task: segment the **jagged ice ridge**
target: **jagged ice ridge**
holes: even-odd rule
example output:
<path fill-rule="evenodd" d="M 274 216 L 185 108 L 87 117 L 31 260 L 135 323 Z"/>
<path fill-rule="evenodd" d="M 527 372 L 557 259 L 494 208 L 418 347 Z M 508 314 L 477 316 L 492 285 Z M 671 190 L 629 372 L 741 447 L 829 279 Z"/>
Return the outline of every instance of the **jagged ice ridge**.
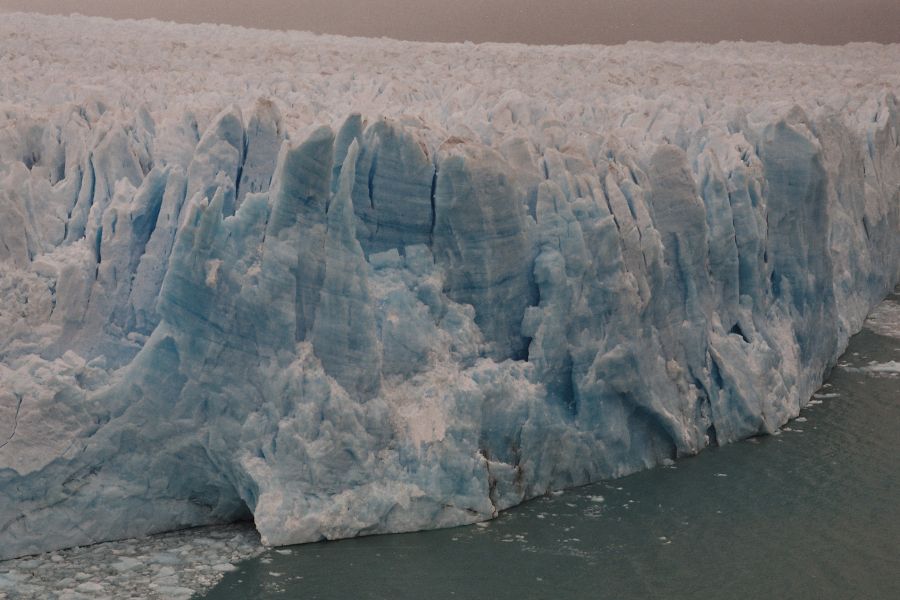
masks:
<path fill-rule="evenodd" d="M 252 516 L 266 544 L 281 544 L 472 523 L 549 490 L 618 476 L 714 445 L 776 430 L 805 405 L 870 309 L 900 280 L 899 46 L 853 45 L 840 48 L 754 44 L 543 47 L 395 42 L 218 27 L 4 14 L 0 33 L 0 558 Z"/>

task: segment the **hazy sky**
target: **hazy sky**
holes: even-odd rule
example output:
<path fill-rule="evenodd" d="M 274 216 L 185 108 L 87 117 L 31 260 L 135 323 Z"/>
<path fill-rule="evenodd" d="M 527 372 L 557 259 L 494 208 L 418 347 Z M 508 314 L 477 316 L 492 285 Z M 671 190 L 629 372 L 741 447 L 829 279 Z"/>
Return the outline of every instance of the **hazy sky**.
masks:
<path fill-rule="evenodd" d="M 443 41 L 515 41 L 529 43 L 618 43 L 630 40 L 678 41 L 765 40 L 834 44 L 856 41 L 900 42 L 900 0 L 0 0 L 0 8 L 61 13 L 79 13 L 117 17 L 149 17 L 186 22 L 219 22 L 266 28 L 297 29 L 349 35 L 386 36 L 403 39 Z"/>

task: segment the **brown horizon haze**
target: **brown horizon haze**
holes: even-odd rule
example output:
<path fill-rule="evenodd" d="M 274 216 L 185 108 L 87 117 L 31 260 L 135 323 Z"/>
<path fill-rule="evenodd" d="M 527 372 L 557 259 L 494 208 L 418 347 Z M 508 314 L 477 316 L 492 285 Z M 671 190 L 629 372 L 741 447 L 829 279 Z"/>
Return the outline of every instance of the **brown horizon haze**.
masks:
<path fill-rule="evenodd" d="M 355 36 L 382 37 L 429 41 L 518 42 L 534 44 L 621 43 L 631 40 L 715 42 L 722 40 L 774 41 L 826 44 L 841 44 L 853 41 L 900 42 L 900 0 L 559 0 L 555 1 L 523 0 L 115 0 L 0 0 L 0 9 L 65 14 L 75 13 L 123 18 L 154 18 L 188 23 L 211 22 L 271 29 L 295 29 Z"/>

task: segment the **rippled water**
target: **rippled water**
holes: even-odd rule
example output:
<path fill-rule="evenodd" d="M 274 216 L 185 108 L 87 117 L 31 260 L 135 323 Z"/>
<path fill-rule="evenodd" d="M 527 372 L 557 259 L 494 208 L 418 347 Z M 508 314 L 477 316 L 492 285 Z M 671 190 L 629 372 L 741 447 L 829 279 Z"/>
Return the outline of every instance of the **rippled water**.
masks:
<path fill-rule="evenodd" d="M 852 339 L 847 353 L 806 410 L 777 436 L 758 438 L 708 451 L 672 465 L 529 502 L 486 524 L 449 530 L 354 539 L 273 550 L 242 564 L 207 595 L 209 599 L 268 598 L 327 599 L 559 598 L 597 600 L 607 598 L 900 598 L 900 295 L 893 295 L 877 310 L 861 333 Z"/>

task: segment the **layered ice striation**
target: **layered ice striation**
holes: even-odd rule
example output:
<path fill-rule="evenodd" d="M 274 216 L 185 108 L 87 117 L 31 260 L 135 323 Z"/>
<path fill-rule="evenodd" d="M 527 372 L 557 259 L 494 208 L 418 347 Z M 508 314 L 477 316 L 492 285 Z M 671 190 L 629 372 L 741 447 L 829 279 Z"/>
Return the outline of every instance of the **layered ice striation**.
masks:
<path fill-rule="evenodd" d="M 777 430 L 807 402 L 869 311 L 900 279 L 900 166 L 899 47 L 818 48 L 739 44 L 555 48 L 420 44 L 98 19 L 5 15 L 0 25 L 0 536 L 0 558 L 252 516 L 266 544 L 282 544 L 473 523 L 549 490 L 625 474 L 714 445 Z"/>

